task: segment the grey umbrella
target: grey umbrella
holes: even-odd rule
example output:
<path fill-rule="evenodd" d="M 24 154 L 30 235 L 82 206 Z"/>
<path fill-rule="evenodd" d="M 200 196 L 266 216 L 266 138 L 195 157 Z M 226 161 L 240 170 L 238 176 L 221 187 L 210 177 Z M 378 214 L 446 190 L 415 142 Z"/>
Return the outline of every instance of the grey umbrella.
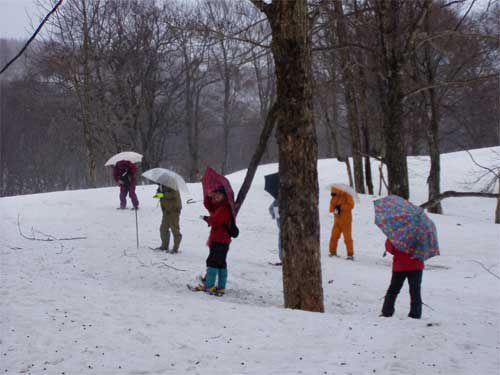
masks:
<path fill-rule="evenodd" d="M 182 191 L 189 194 L 189 190 L 185 181 L 180 175 L 170 170 L 163 168 L 153 168 L 143 173 L 142 176 L 149 180 L 161 185 L 166 186 L 173 189 L 178 191 Z"/>

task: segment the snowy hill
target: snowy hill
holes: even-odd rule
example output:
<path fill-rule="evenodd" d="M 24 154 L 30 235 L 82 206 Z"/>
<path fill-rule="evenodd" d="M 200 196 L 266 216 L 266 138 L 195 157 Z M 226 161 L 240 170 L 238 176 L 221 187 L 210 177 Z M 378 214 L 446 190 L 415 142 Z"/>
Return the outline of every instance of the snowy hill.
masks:
<path fill-rule="evenodd" d="M 277 165 L 261 165 L 239 217 L 240 237 L 232 243 L 228 259 L 228 294 L 221 298 L 188 291 L 185 286 L 204 270 L 208 227 L 197 217 L 206 213 L 201 203 L 184 205 L 180 226 L 184 237 L 179 255 L 167 255 L 148 249 L 159 245 L 160 209 L 153 197 L 155 186 L 140 186 L 137 191 L 142 208 L 138 211 L 140 247 L 136 249 L 135 212 L 118 210 L 118 188 L 110 188 L 62 192 L 4 198 L 0 199 L 1 300 L 0 309 L 0 373 L 55 374 L 375 374 L 498 374 L 500 367 L 500 280 L 485 270 L 481 265 L 500 275 L 500 226 L 493 224 L 495 199 L 451 198 L 443 201 L 444 215 L 430 215 L 437 225 L 442 256 L 429 260 L 423 277 L 422 294 L 425 303 L 422 321 L 408 318 L 409 298 L 406 284 L 399 297 L 394 318 L 378 317 L 391 274 L 391 259 L 382 257 L 384 237 L 374 223 L 372 196 L 364 195 L 353 212 L 353 233 L 356 262 L 346 261 L 344 244 L 340 243 L 339 258 L 328 258 L 327 250 L 332 221 L 328 209 L 329 193 L 326 186 L 333 182 L 347 182 L 344 166 L 334 160 L 320 160 L 319 165 L 322 266 L 326 314 L 283 310 L 281 268 L 267 265 L 277 260 L 277 228 L 266 210 L 272 199 L 263 189 L 265 174 L 277 171 Z M 479 170 L 464 152 L 442 155 L 442 189 L 468 190 L 464 185 Z M 426 180 L 429 164 L 428 158 L 409 158 L 412 201 L 418 205 L 427 198 Z M 81 240 L 61 241 L 31 241 L 19 236 L 19 227 L 26 236 L 87 237 Z M 472 151 L 477 162 L 489 163 L 497 148 Z M 245 170 L 228 176 L 236 192 L 244 179 Z M 201 185 L 190 184 L 193 199 L 201 199 Z"/>

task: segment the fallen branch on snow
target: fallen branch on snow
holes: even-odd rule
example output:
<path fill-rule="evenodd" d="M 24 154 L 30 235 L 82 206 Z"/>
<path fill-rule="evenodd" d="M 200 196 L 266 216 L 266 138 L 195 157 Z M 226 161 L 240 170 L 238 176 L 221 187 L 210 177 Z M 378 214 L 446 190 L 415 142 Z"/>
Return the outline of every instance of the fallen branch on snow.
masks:
<path fill-rule="evenodd" d="M 495 198 L 499 198 L 500 194 L 491 193 L 475 192 L 462 192 L 450 191 L 446 191 L 436 196 L 432 199 L 420 205 L 421 208 L 426 209 L 434 206 L 442 200 L 446 198 L 453 197 L 478 197 Z"/>
<path fill-rule="evenodd" d="M 492 275 L 498 279 L 500 279 L 500 276 L 492 272 L 491 269 L 498 265 L 496 264 L 495 264 L 488 268 L 482 263 L 476 260 L 469 260 L 469 262 L 473 262 L 478 264 L 485 270 Z"/>
<path fill-rule="evenodd" d="M 17 225 L 19 233 L 22 237 L 29 240 L 38 241 L 43 241 L 47 242 L 56 241 L 60 241 L 77 240 L 86 239 L 86 237 L 76 237 L 58 238 L 49 234 L 46 234 L 40 231 L 36 230 L 32 227 L 31 230 L 31 237 L 24 234 L 22 231 L 20 223 L 20 214 L 18 214 Z M 43 235 L 47 238 L 37 238 L 35 234 L 36 233 Z"/>
<path fill-rule="evenodd" d="M 179 269 L 175 267 L 170 265 L 165 262 L 153 263 L 151 260 L 151 265 L 154 266 L 162 266 L 167 267 L 173 269 L 177 271 L 181 271 L 183 272 L 188 270 L 180 269 Z"/>

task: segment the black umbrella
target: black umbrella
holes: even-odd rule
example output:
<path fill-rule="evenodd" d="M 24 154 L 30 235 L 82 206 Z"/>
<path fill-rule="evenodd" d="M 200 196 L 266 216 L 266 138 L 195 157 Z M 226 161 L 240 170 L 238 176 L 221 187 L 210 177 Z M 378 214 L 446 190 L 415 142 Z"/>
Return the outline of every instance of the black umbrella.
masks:
<path fill-rule="evenodd" d="M 279 187 L 280 183 L 279 172 L 272 174 L 264 176 L 265 178 L 265 185 L 264 190 L 270 194 L 275 199 L 279 198 L 278 197 Z"/>

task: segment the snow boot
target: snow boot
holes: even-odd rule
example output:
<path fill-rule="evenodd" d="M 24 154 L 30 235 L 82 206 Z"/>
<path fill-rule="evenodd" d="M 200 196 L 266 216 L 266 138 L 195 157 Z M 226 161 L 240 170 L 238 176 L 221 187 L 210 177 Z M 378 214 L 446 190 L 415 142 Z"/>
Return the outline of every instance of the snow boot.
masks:
<path fill-rule="evenodd" d="M 411 303 L 411 306 L 410 311 L 408 315 L 408 317 L 415 319 L 421 319 L 422 311 L 422 304 L 420 303 Z"/>
<path fill-rule="evenodd" d="M 226 287 L 227 280 L 228 274 L 227 268 L 222 268 L 218 269 L 218 282 L 217 289 L 220 290 L 224 291 Z"/>
<path fill-rule="evenodd" d="M 207 289 L 209 289 L 215 286 L 215 282 L 218 274 L 218 269 L 213 267 L 207 267 L 207 272 L 205 278 L 205 283 L 204 283 Z"/>
<path fill-rule="evenodd" d="M 385 297 L 382 309 L 381 315 L 385 317 L 389 317 L 393 316 L 395 309 L 394 307 L 397 295 L 395 296 L 387 294 Z"/>

